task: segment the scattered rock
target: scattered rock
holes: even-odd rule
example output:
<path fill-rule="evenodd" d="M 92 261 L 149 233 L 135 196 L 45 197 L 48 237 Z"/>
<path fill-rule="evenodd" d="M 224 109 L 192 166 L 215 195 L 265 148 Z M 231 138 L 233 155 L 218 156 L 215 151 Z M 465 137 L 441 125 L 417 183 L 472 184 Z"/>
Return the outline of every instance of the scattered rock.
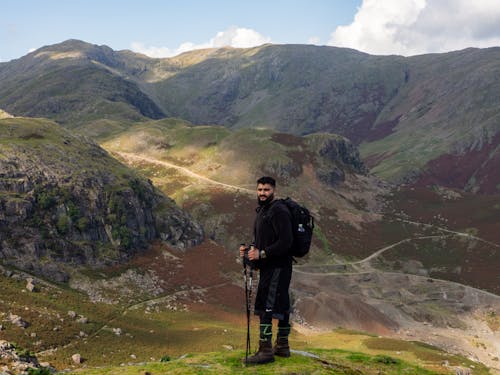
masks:
<path fill-rule="evenodd" d="M 83 324 L 87 324 L 88 322 L 88 318 L 84 317 L 85 316 L 80 316 L 77 320 L 77 322 Z"/>
<path fill-rule="evenodd" d="M 83 360 L 80 354 L 76 353 L 71 356 L 71 358 L 73 362 L 73 363 L 77 364 L 81 364 L 83 361 Z"/>
<path fill-rule="evenodd" d="M 74 319 L 75 319 L 77 315 L 76 312 L 72 311 L 68 311 L 68 316 Z"/>
<path fill-rule="evenodd" d="M 13 324 L 19 327 L 23 328 L 27 328 L 29 325 L 29 323 L 22 319 L 20 316 L 12 314 L 9 314 L 9 321 Z"/>
<path fill-rule="evenodd" d="M 121 328 L 113 328 L 112 330 L 115 335 L 119 336 L 123 333 L 122 332 Z"/>
<path fill-rule="evenodd" d="M 30 278 L 29 278 L 25 281 L 27 281 L 26 289 L 31 292 L 35 292 L 36 290 L 34 279 Z"/>
<path fill-rule="evenodd" d="M 136 359 L 137 358 L 135 354 L 131 354 L 130 356 L 132 359 Z"/>
<path fill-rule="evenodd" d="M 456 369 L 455 367 L 455 374 L 458 375 L 472 375 L 472 373 L 470 369 L 461 367 L 457 367 Z"/>
<path fill-rule="evenodd" d="M 230 351 L 232 351 L 234 349 L 233 346 L 229 345 L 223 345 L 224 348 Z"/>
<path fill-rule="evenodd" d="M 0 340 L 0 357 L 1 361 L 0 374 L 27 374 L 34 370 L 38 370 L 42 368 L 36 357 L 30 354 L 26 353 L 20 354 L 18 349 L 12 344 L 4 340 Z"/>
<path fill-rule="evenodd" d="M 44 369 L 48 370 L 50 373 L 54 374 L 58 371 L 48 362 L 43 362 L 39 365 Z"/>

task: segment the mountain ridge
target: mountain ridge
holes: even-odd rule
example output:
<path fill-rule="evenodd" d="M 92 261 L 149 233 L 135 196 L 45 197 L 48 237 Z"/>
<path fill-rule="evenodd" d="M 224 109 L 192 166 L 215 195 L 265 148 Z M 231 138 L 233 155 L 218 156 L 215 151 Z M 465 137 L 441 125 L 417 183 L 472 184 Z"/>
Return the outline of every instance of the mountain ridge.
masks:
<path fill-rule="evenodd" d="M 40 116 L 51 118 L 70 128 L 88 126 L 102 120 L 124 127 L 131 122 L 168 117 L 181 117 L 195 124 L 217 124 L 232 128 L 257 127 L 301 135 L 317 132 L 329 132 L 342 135 L 359 145 L 363 159 L 368 161 L 373 173 L 397 183 L 423 183 L 427 172 L 436 174 L 432 162 L 445 155 L 464 158 L 471 152 L 489 147 L 497 154 L 495 137 L 500 130 L 500 86 L 495 78 L 500 72 L 500 48 L 468 49 L 446 53 L 407 57 L 397 56 L 374 56 L 349 49 L 300 45 L 266 45 L 245 49 L 211 49 L 187 52 L 172 58 L 154 59 L 125 50 L 116 52 L 107 47 L 71 40 L 56 45 L 46 46 L 19 59 L 0 65 L 0 107 L 15 115 Z M 481 193 L 497 193 L 499 189 L 494 182 L 486 187 L 469 172 L 464 184 L 438 175 L 434 183 Z M 485 178 L 498 181 L 498 174 L 489 167 Z M 486 160 L 482 155 L 473 166 L 478 169 Z"/>

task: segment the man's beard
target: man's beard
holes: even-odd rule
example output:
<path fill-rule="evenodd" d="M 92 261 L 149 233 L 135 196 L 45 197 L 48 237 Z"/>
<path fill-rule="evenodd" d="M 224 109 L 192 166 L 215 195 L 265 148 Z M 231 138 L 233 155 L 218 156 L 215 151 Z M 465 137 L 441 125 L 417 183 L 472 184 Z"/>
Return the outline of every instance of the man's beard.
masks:
<path fill-rule="evenodd" d="M 266 200 L 261 200 L 260 197 L 257 198 L 259 206 L 264 206 L 270 203 L 274 198 L 274 194 L 272 194 L 265 199 Z"/>

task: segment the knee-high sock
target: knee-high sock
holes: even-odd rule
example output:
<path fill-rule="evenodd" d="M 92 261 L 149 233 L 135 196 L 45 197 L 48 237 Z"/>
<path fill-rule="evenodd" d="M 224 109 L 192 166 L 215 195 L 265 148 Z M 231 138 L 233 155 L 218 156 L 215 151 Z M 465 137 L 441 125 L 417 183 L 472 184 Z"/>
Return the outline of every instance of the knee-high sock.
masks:
<path fill-rule="evenodd" d="M 290 317 L 289 313 L 285 313 L 283 319 L 279 320 L 278 327 L 278 332 L 277 336 L 280 337 L 287 337 L 290 333 L 291 327 L 289 321 L 289 317 Z"/>
<path fill-rule="evenodd" d="M 266 312 L 260 316 L 260 341 L 264 341 L 271 342 L 272 338 L 272 312 Z"/>

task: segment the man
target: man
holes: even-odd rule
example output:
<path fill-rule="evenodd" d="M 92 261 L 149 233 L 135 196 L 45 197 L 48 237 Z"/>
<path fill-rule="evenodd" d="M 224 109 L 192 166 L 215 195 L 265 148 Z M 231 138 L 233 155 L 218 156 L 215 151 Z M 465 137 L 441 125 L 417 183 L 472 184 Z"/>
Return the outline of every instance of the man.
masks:
<path fill-rule="evenodd" d="M 274 198 L 276 183 L 272 177 L 262 177 L 257 182 L 257 192 L 258 202 L 257 213 L 254 225 L 254 246 L 251 246 L 248 255 L 249 260 L 253 261 L 260 273 L 258 288 L 255 303 L 255 314 L 260 317 L 260 332 L 259 349 L 257 353 L 247 359 L 247 364 L 262 364 L 274 361 L 274 355 L 289 357 L 290 353 L 288 338 L 290 331 L 290 309 L 289 288 L 292 272 L 292 258 L 290 251 L 293 240 L 291 217 L 289 210 L 281 201 Z M 279 319 L 276 346 L 272 347 L 272 318 Z M 240 246 L 240 256 L 244 256 L 246 246 Z"/>

